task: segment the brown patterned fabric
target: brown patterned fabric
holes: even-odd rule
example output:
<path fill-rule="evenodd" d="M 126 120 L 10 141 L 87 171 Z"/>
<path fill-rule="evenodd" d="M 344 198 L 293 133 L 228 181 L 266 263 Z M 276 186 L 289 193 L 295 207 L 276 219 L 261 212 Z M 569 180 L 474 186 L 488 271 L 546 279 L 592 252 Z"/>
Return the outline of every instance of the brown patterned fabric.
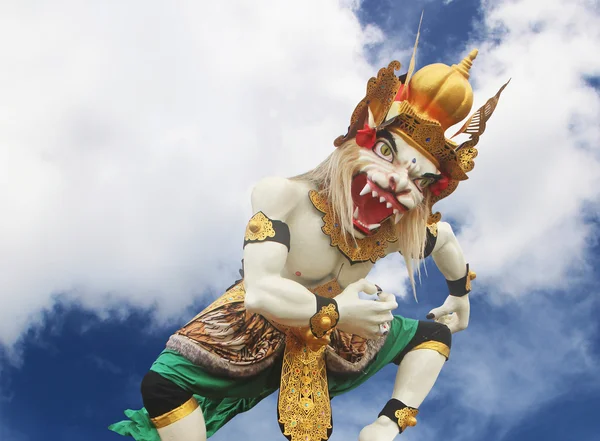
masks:
<path fill-rule="evenodd" d="M 178 351 L 193 362 L 220 373 L 234 373 L 238 375 L 245 375 L 245 371 L 240 371 L 241 367 L 254 368 L 247 372 L 256 373 L 272 363 L 282 352 L 285 342 L 285 335 L 261 315 L 247 313 L 244 304 L 245 293 L 242 280 L 221 296 L 172 336 L 166 347 Z M 329 358 L 341 359 L 345 371 L 359 371 L 373 358 L 381 344 L 374 346 L 361 337 L 343 332 L 335 329 L 331 336 L 331 342 L 328 348 Z M 342 291 L 335 280 L 311 290 L 320 293 L 325 291 L 332 297 Z"/>
<path fill-rule="evenodd" d="M 207 351 L 227 360 L 231 363 L 238 365 L 246 365 L 259 362 L 274 354 L 280 346 L 284 344 L 285 336 L 277 330 L 262 316 L 255 314 L 247 314 L 244 305 L 244 296 L 243 285 L 240 283 L 229 290 L 190 322 L 175 333 L 190 339 Z"/>
<path fill-rule="evenodd" d="M 341 358 L 351 363 L 357 363 L 364 357 L 367 350 L 367 340 L 357 335 L 346 333 L 336 329 L 331 335 L 331 341 L 330 345 Z"/>

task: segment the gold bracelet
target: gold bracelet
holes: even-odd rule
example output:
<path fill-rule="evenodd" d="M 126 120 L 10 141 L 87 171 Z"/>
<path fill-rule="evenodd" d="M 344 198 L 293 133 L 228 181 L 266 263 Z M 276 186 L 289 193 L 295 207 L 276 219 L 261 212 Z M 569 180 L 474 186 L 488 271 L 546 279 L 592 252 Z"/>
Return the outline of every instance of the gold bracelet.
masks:
<path fill-rule="evenodd" d="M 312 316 L 310 320 L 310 329 L 314 336 L 321 339 L 324 336 L 336 326 L 339 320 L 339 314 L 337 304 L 334 299 L 330 299 L 316 295 L 317 299 L 317 313 Z"/>

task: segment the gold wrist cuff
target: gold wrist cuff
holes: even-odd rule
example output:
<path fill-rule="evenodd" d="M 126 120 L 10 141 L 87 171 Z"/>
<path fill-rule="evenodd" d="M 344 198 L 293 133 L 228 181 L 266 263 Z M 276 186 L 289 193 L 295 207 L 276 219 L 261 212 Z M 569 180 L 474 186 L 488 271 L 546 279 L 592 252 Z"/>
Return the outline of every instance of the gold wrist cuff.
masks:
<path fill-rule="evenodd" d="M 339 319 L 339 315 L 335 304 L 331 303 L 325 306 L 324 306 L 314 315 L 310 318 L 310 329 L 316 338 L 321 338 L 324 336 L 336 326 Z"/>
<path fill-rule="evenodd" d="M 401 409 L 396 411 L 394 415 L 400 428 L 402 433 L 408 426 L 412 427 L 416 426 L 417 422 L 416 417 L 419 413 L 418 409 L 407 407 Z"/>
<path fill-rule="evenodd" d="M 476 273 L 472 271 L 469 270 L 467 275 L 466 288 L 467 291 L 471 291 L 471 281 L 476 279 Z"/>
<path fill-rule="evenodd" d="M 468 263 L 466 269 L 466 275 L 460 279 L 452 281 L 450 280 L 446 280 L 448 287 L 450 295 L 459 297 L 463 296 L 467 294 L 471 291 L 471 281 L 476 279 L 476 273 L 470 270 Z"/>

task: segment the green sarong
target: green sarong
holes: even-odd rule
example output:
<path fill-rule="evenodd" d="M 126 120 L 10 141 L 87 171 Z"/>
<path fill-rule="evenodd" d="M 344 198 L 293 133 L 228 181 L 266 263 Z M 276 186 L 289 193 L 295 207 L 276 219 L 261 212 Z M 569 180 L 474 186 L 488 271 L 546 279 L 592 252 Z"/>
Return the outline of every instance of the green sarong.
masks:
<path fill-rule="evenodd" d="M 193 393 L 201 408 L 206 422 L 207 438 L 211 436 L 236 415 L 249 410 L 279 388 L 281 365 L 281 359 L 255 376 L 244 378 L 221 377 L 210 374 L 200 367 L 192 363 L 175 351 L 165 350 L 152 365 L 151 370 L 170 380 L 182 388 Z M 398 316 L 394 316 L 386 342 L 371 362 L 362 372 L 350 375 L 328 372 L 328 384 L 330 397 L 337 396 L 354 389 L 363 383 L 388 364 L 393 362 L 401 354 L 415 334 L 419 321 Z M 137 410 L 126 410 L 125 415 L 130 419 L 110 425 L 109 429 L 125 436 L 130 435 L 137 441 L 160 441 L 158 433 L 152 423 L 146 409 Z"/>

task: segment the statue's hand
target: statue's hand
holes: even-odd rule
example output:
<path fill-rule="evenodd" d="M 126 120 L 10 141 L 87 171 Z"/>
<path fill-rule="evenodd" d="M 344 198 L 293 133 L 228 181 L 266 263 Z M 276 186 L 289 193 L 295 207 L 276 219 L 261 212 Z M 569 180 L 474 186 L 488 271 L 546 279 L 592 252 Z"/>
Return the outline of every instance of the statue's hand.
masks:
<path fill-rule="evenodd" d="M 378 301 L 361 299 L 358 292 L 364 292 L 368 294 L 375 294 L 379 292 L 378 288 L 373 284 L 364 279 L 362 279 L 347 286 L 342 293 L 335 297 L 338 306 L 340 317 L 337 327 L 342 331 L 360 336 L 367 339 L 374 339 L 380 337 L 387 331 L 386 327 L 380 325 L 389 324 L 393 319 L 392 310 L 397 308 L 398 306 L 394 296 L 384 296 L 380 295 Z"/>
<path fill-rule="evenodd" d="M 452 333 L 464 330 L 468 326 L 470 314 L 470 303 L 468 294 L 460 297 L 449 295 L 441 306 L 433 309 L 430 312 L 427 316 L 428 319 L 433 319 L 438 322 L 445 324 L 449 327 Z"/>

